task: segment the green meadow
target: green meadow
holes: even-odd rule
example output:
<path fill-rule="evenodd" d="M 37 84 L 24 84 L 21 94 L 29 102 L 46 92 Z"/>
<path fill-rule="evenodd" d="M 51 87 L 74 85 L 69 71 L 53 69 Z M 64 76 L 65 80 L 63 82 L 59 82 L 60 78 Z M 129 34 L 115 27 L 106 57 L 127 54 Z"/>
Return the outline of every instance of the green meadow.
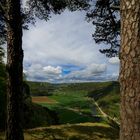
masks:
<path fill-rule="evenodd" d="M 25 135 L 25 140 L 85 140 L 117 140 L 119 137 L 119 106 L 120 100 L 119 83 L 114 81 L 110 82 L 82 83 L 60 84 L 54 84 L 39 82 L 27 82 L 30 88 L 31 101 L 27 102 L 28 111 L 27 111 L 24 135 Z M 4 132 L 0 132 L 0 140 L 4 140 Z"/>
<path fill-rule="evenodd" d="M 112 82 L 92 83 L 83 83 L 63 84 L 55 84 L 43 83 L 29 82 L 29 83 L 31 90 L 32 97 L 37 96 L 39 96 L 40 92 L 40 90 L 43 94 L 43 96 L 47 96 L 47 98 L 54 101 L 53 103 L 42 101 L 37 103 L 52 110 L 56 111 L 59 117 L 59 120 L 60 124 L 70 123 L 91 122 L 95 122 L 104 121 L 104 119 L 101 113 L 98 108 L 95 104 L 95 101 L 99 106 L 106 114 L 119 120 L 119 99 L 120 101 L 119 92 L 119 86 L 118 82 Z"/>

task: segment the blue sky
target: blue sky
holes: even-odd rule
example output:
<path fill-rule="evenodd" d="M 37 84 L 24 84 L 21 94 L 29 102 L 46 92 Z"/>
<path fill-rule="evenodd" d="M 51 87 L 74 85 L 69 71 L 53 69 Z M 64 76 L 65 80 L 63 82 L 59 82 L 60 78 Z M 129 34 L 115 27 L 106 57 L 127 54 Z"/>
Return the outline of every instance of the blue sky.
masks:
<path fill-rule="evenodd" d="M 94 28 L 91 23 L 87 23 L 85 20 L 85 12 L 70 12 L 66 11 L 59 15 L 53 15 L 51 19 L 48 22 L 37 20 L 36 26 L 31 26 L 29 31 L 24 31 L 23 42 L 23 47 L 25 55 L 24 56 L 24 71 L 27 76 L 27 80 L 38 81 L 43 81 L 55 83 L 70 82 L 83 82 L 98 81 L 115 80 L 118 78 L 119 70 L 119 60 L 117 57 L 113 58 L 107 58 L 99 52 L 99 49 L 105 47 L 105 45 L 99 45 L 95 43 L 92 37 L 92 33 L 94 32 Z"/>

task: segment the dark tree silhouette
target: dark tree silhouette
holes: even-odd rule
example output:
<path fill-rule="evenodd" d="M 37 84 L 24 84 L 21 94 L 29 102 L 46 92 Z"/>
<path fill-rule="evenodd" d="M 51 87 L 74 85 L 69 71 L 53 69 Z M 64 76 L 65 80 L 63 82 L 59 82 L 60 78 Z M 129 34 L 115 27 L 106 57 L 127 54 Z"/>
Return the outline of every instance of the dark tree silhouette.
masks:
<path fill-rule="evenodd" d="M 24 139 L 22 129 L 22 103 L 23 99 L 22 91 L 23 91 L 22 87 L 23 79 L 22 75 L 23 67 L 23 59 L 22 40 L 22 19 L 21 14 L 20 1 L 18 0 L 7 0 L 7 2 L 6 7 L 7 5 L 6 14 L 7 36 L 7 63 L 6 67 L 8 76 L 7 101 L 7 130 L 6 139 L 9 140 L 22 140 Z"/>
<path fill-rule="evenodd" d="M 118 0 L 97 0 L 95 5 L 91 7 L 91 8 L 87 14 L 87 16 L 86 17 L 88 22 L 92 22 L 92 23 L 95 27 L 95 31 L 92 35 L 96 43 L 104 43 L 110 45 L 110 48 L 102 49 L 100 51 L 101 53 L 106 54 L 107 57 L 112 57 L 118 55 L 120 44 L 120 11 L 119 6 L 120 1 Z"/>
<path fill-rule="evenodd" d="M 59 14 L 62 12 L 67 8 L 72 11 L 79 10 L 84 10 L 89 7 L 89 3 L 88 5 L 89 0 L 70 0 L 72 1 L 66 0 L 28 0 L 27 3 L 27 8 L 23 9 L 21 6 L 21 4 L 20 0 L 1 0 L 0 3 L 0 40 L 1 44 L 4 43 L 6 37 L 7 45 L 7 65 L 6 65 L 8 81 L 7 94 L 7 126 L 6 139 L 9 140 L 22 140 L 24 139 L 22 127 L 23 94 L 22 92 L 23 90 L 23 60 L 22 39 L 22 30 L 23 28 L 27 29 L 28 27 L 28 23 L 32 22 L 33 24 L 35 21 L 35 17 L 42 19 L 48 20 L 50 17 L 50 13 Z"/>

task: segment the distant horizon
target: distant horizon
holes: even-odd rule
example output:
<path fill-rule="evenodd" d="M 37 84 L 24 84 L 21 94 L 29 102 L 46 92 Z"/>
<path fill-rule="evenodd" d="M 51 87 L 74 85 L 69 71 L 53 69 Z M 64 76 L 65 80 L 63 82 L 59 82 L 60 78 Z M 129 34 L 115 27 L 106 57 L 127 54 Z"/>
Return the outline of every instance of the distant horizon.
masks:
<path fill-rule="evenodd" d="M 42 83 L 56 84 L 72 84 L 85 83 L 98 83 L 111 82 L 120 82 L 118 80 L 106 81 L 87 81 L 75 82 L 63 83 L 59 82 L 61 83 L 52 83 L 44 81 L 31 81 L 25 80 L 28 82 Z"/>

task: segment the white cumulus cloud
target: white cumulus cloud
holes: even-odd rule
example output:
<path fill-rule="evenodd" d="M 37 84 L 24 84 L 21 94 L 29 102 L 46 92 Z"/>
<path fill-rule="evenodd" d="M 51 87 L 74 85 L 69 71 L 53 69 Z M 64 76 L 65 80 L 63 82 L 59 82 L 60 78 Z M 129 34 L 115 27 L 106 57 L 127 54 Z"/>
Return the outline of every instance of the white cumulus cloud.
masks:
<path fill-rule="evenodd" d="M 113 57 L 109 59 L 109 63 L 114 64 L 119 64 L 120 62 L 119 58 L 117 57 Z"/>
<path fill-rule="evenodd" d="M 59 66 L 55 67 L 51 66 L 45 66 L 47 67 L 43 67 L 43 71 L 48 74 L 61 74 L 62 72 L 62 68 Z"/>
<path fill-rule="evenodd" d="M 90 64 L 87 68 L 86 70 L 94 74 L 96 73 L 100 73 L 106 71 L 107 65 L 105 64 Z"/>

